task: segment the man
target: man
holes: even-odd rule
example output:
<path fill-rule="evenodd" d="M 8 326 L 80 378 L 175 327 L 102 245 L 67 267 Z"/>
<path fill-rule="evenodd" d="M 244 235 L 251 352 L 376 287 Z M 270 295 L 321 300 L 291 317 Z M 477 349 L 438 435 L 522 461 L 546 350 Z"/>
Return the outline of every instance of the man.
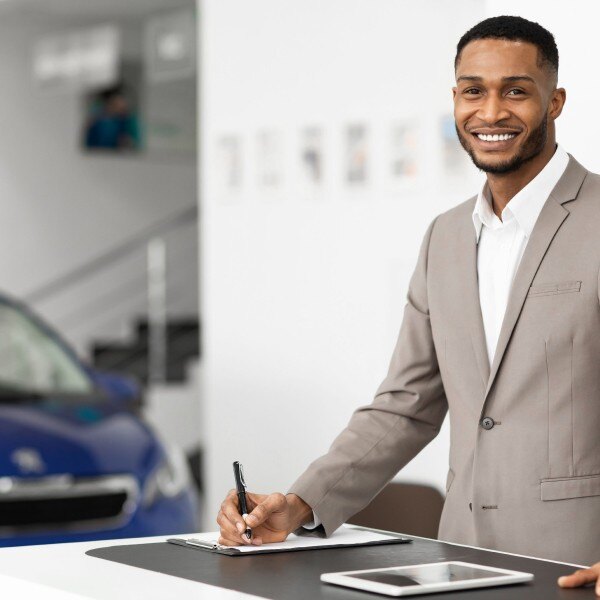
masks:
<path fill-rule="evenodd" d="M 555 122 L 564 107 L 566 92 L 557 86 L 558 52 L 552 35 L 538 24 L 518 17 L 495 17 L 481 22 L 460 38 L 455 61 L 454 115 L 460 143 L 488 180 L 479 195 L 437 217 L 428 229 L 410 285 L 401 329 L 388 374 L 371 405 L 359 409 L 325 455 L 314 462 L 286 494 L 250 495 L 252 513 L 245 520 L 255 533 L 252 541 L 242 536 L 245 526 L 233 492 L 225 499 L 217 519 L 223 544 L 266 543 L 282 540 L 299 526 L 321 527 L 327 536 L 370 501 L 387 482 L 437 434 L 449 409 L 451 441 L 447 494 L 439 530 L 439 539 L 585 565 L 600 559 L 600 235 L 600 177 L 590 173 L 556 144 Z M 559 580 L 560 585 L 571 587 L 598 580 L 600 564 Z"/>

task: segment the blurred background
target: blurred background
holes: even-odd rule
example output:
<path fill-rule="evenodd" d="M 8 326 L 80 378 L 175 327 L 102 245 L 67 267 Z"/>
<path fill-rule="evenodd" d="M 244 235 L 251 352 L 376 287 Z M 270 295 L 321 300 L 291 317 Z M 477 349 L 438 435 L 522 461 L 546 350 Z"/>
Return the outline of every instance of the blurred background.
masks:
<path fill-rule="evenodd" d="M 596 127 L 590 118 L 600 85 L 587 58 L 598 43 L 591 29 L 600 12 L 596 4 L 579 0 L 568 10 L 559 1 L 433 0 L 105 0 L 1 0 L 0 5 L 0 236 L 5 250 L 0 254 L 0 515 L 0 545 L 211 530 L 220 501 L 233 484 L 231 461 L 242 461 L 251 490 L 284 492 L 310 461 L 325 451 L 356 406 L 368 403 L 385 373 L 401 320 L 407 286 L 426 227 L 436 215 L 476 193 L 483 180 L 457 144 L 452 113 L 453 62 L 457 40 L 470 26 L 489 16 L 514 13 L 539 22 L 555 34 L 561 58 L 560 84 L 567 88 L 567 106 L 558 124 L 559 142 L 590 170 L 600 170 L 600 159 L 591 144 Z M 436 440 L 397 477 L 399 482 L 429 486 L 442 499 L 447 471 L 449 434 L 446 425 Z"/>

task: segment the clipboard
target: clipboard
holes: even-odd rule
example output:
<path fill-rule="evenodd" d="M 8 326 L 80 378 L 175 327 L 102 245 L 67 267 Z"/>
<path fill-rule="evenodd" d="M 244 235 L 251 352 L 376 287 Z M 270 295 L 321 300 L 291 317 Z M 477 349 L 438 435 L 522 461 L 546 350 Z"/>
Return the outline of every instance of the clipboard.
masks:
<path fill-rule="evenodd" d="M 355 527 L 344 525 L 329 538 L 290 535 L 286 542 L 274 544 L 267 544 L 259 546 L 252 546 L 234 547 L 221 545 L 214 541 L 218 534 L 205 534 L 204 538 L 173 538 L 167 539 L 168 543 L 181 546 L 189 549 L 205 551 L 230 556 L 251 556 L 259 554 L 269 554 L 283 552 L 333 549 L 393 544 L 405 544 L 413 541 L 409 538 L 389 532 L 375 531 L 360 527 Z M 212 535 L 212 539 L 206 537 Z"/>

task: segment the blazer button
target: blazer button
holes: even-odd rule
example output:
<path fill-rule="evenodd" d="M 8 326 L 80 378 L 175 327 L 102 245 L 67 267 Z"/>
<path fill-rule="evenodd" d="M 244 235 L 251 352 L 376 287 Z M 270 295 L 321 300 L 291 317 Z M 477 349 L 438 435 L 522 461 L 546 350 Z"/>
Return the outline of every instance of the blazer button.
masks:
<path fill-rule="evenodd" d="M 489 417 L 486 417 L 482 419 L 481 424 L 482 427 L 487 430 L 491 430 L 494 427 L 495 423 L 493 419 Z"/>

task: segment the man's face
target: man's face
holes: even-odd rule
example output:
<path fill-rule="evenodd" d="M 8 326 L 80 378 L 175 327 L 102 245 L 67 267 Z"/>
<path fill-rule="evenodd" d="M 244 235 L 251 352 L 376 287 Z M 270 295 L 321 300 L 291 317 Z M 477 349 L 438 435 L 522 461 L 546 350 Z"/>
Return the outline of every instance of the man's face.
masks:
<path fill-rule="evenodd" d="M 457 85 L 453 88 L 455 124 L 460 142 L 478 168 L 488 173 L 507 173 L 515 171 L 525 163 L 539 155 L 548 143 L 555 143 L 548 140 L 548 126 L 560 113 L 562 102 L 557 110 L 554 78 L 547 68 L 538 64 L 538 51 L 535 45 L 526 42 L 490 39 L 472 41 L 464 47 L 456 71 Z"/>

